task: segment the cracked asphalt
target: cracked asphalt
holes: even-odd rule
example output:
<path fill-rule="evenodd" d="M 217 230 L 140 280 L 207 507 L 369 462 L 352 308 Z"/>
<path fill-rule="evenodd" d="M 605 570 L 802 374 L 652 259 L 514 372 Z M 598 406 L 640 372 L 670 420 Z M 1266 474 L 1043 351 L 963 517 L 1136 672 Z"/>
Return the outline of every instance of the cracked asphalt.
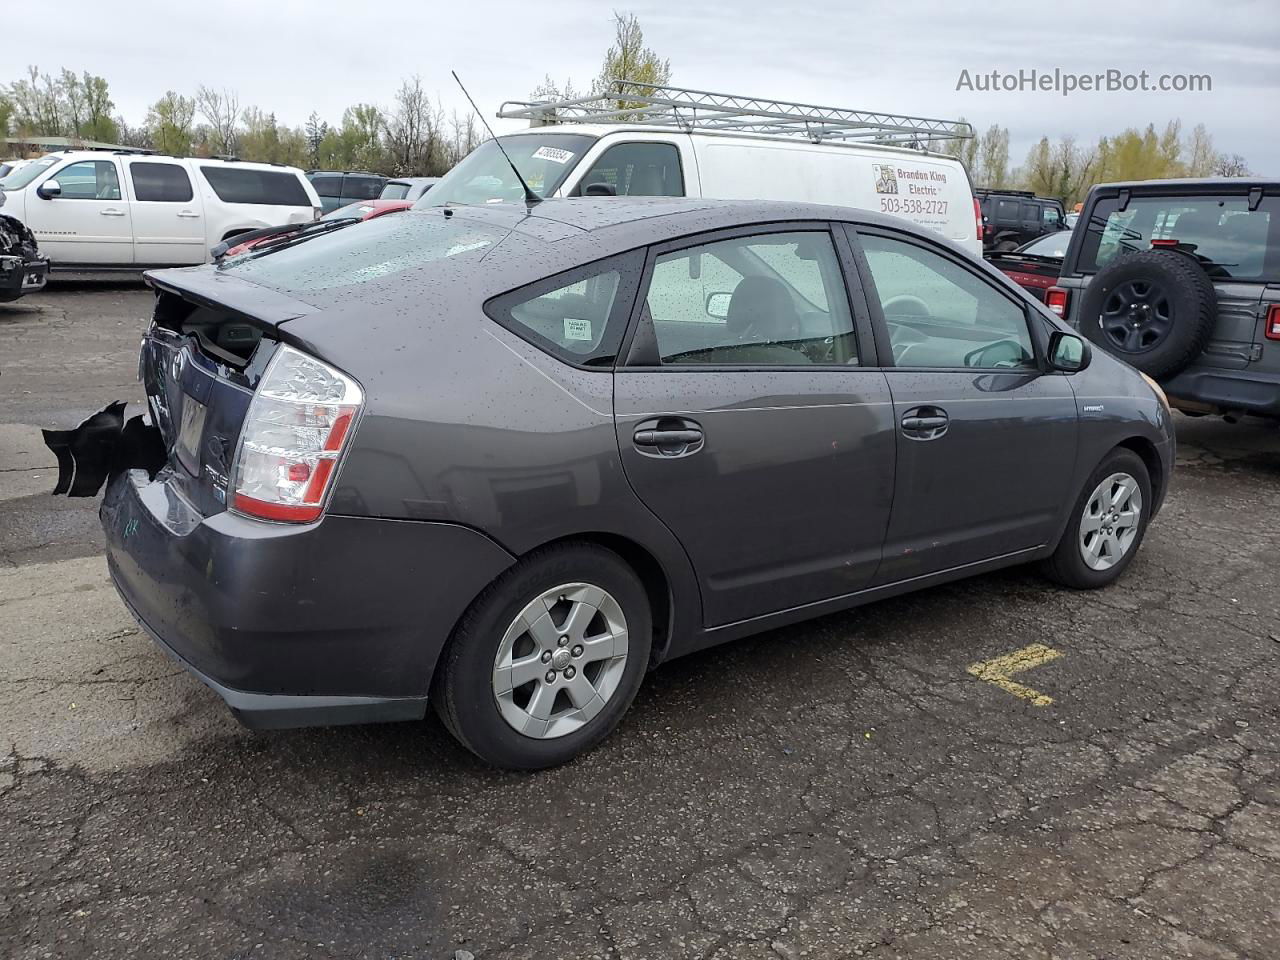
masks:
<path fill-rule="evenodd" d="M 238 727 L 214 695 L 172 665 L 134 625 L 108 584 L 93 502 L 49 497 L 56 472 L 36 427 L 73 425 L 111 399 L 139 400 L 135 353 L 150 299 L 138 285 L 67 286 L 0 308 L 0 878 L 0 956 L 16 958 L 256 957 L 495 958 L 1048 958 L 1280 958 L 1280 428 L 1179 418 L 1180 461 L 1172 494 L 1126 577 L 1112 589 L 1088 594 L 1055 589 L 1025 569 L 987 576 L 789 628 L 671 663 L 651 674 L 619 732 L 583 760 L 536 776 L 493 772 L 456 747 L 433 717 L 422 723 L 255 734 Z M 1042 643 L 1061 655 L 1016 678 L 1054 701 L 1038 708 L 972 676 L 968 666 Z"/>

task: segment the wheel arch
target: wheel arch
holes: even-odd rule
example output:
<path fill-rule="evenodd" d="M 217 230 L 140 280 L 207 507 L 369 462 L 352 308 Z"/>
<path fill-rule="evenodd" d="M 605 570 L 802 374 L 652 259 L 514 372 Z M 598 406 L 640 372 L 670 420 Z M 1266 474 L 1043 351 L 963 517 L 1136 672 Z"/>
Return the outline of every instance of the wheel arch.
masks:
<path fill-rule="evenodd" d="M 1155 445 L 1149 438 L 1139 435 L 1133 435 L 1119 442 L 1114 449 L 1128 449 L 1140 457 L 1147 468 L 1149 479 L 1152 488 L 1153 508 L 1161 504 L 1165 493 L 1165 479 L 1163 465 Z"/>

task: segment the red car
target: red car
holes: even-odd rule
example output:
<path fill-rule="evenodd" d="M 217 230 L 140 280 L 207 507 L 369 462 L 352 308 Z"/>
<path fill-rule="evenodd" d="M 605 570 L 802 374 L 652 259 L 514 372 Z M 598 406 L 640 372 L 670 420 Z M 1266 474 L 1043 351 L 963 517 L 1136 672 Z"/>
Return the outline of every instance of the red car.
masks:
<path fill-rule="evenodd" d="M 1043 301 L 1047 289 L 1055 284 L 1060 274 L 1067 246 L 1072 234 L 1069 230 L 1047 234 L 1009 252 L 991 252 L 984 254 L 987 261 L 1002 271 L 1039 300 Z"/>
<path fill-rule="evenodd" d="M 412 206 L 414 201 L 373 199 L 355 202 L 334 210 L 318 219 L 315 223 L 330 223 L 337 227 L 343 223 L 361 221 L 404 210 Z M 304 224 L 265 228 L 231 238 L 237 244 L 221 251 L 222 243 L 214 247 L 212 253 L 215 260 L 244 253 L 277 237 L 295 232 L 301 227 L 311 228 L 314 224 Z"/>

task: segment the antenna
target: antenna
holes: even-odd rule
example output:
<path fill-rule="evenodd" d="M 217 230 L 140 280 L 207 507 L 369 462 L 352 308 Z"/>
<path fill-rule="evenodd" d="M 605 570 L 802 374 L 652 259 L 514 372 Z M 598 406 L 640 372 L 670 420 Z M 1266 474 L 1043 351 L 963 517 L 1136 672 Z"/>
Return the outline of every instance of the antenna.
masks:
<path fill-rule="evenodd" d="M 470 95 L 455 71 L 451 70 L 451 74 L 464 94 L 484 126 L 523 188 L 527 206 L 531 208 L 543 199 L 533 192 L 506 151 Z"/>

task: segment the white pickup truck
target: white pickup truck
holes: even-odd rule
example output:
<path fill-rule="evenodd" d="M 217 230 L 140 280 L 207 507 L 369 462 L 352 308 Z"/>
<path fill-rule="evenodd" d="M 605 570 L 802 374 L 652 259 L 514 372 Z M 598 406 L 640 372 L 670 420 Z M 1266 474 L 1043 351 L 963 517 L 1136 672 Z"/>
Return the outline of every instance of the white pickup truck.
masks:
<path fill-rule="evenodd" d="M 258 228 L 313 221 L 321 211 L 320 199 L 300 168 L 208 158 L 179 158 L 142 153 L 81 150 L 48 154 L 19 168 L 0 180 L 5 199 L 3 213 L 22 221 L 32 233 L 55 273 L 200 264 L 210 260 L 210 247 L 229 237 Z"/>

